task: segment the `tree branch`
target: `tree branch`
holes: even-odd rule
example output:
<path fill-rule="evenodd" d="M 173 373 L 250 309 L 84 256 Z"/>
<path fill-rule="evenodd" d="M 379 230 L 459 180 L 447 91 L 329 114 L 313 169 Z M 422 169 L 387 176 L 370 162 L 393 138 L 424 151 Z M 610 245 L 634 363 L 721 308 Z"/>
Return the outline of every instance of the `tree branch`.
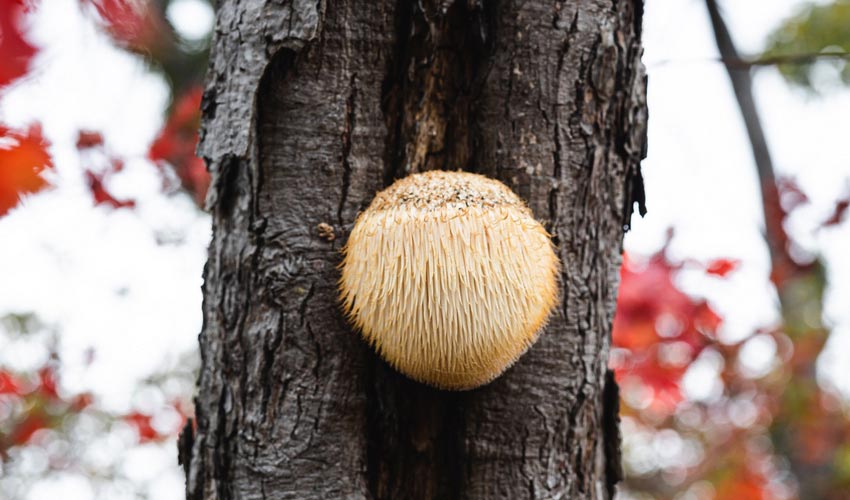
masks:
<path fill-rule="evenodd" d="M 758 112 L 755 103 L 752 90 L 752 79 L 749 65 L 740 66 L 734 63 L 742 60 L 720 13 L 716 0 L 705 0 L 719 52 L 733 87 L 734 93 L 742 115 L 751 145 L 759 179 L 765 225 L 765 235 L 774 268 L 785 259 L 784 237 L 781 225 L 772 212 L 772 208 L 777 200 L 775 174 L 772 160 Z"/>

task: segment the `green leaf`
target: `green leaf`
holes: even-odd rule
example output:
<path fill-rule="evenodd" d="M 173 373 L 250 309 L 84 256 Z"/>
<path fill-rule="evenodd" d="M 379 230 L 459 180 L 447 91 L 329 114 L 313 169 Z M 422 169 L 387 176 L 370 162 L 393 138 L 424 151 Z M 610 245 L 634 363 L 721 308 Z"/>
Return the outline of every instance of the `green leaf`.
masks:
<path fill-rule="evenodd" d="M 850 61 L 846 56 L 850 51 L 850 0 L 837 0 L 829 4 L 809 4 L 805 6 L 793 16 L 787 19 L 768 36 L 767 47 L 761 58 L 789 61 L 778 64 L 779 71 L 791 83 L 812 90 L 817 90 L 813 78 L 813 70 L 816 64 L 820 63 L 832 65 L 836 69 L 837 80 L 846 85 L 850 85 Z M 825 57 L 816 57 L 821 53 Z M 837 57 L 828 57 L 830 53 Z"/>

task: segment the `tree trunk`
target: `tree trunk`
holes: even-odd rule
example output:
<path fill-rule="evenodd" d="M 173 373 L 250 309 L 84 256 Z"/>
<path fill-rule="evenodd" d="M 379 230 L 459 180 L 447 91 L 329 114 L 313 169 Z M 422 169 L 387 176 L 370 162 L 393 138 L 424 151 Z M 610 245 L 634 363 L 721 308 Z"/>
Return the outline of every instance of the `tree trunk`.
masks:
<path fill-rule="evenodd" d="M 180 443 L 189 499 L 378 498 L 611 498 L 620 475 L 616 385 L 605 372 L 623 236 L 634 201 L 643 201 L 639 165 L 645 140 L 645 79 L 640 60 L 641 0 L 508 1 L 454 0 L 385 1 L 224 0 L 220 2 L 204 103 L 201 153 L 214 176 L 208 203 L 214 221 L 204 287 L 204 326 L 200 337 L 202 360 L 194 433 L 188 425 Z M 340 251 L 356 216 L 379 190 L 409 173 L 430 169 L 469 170 L 497 178 L 516 190 L 553 235 L 562 264 L 560 305 L 537 344 L 509 371 L 488 386 L 468 392 L 443 392 L 410 381 L 383 363 L 345 322 L 337 303 Z"/>

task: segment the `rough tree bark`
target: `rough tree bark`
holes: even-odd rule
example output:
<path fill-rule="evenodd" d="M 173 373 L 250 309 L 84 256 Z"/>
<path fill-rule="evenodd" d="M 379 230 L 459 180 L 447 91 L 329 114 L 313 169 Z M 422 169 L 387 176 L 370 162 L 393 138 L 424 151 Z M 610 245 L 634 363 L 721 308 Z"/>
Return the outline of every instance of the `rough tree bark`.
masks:
<path fill-rule="evenodd" d="M 188 425 L 179 443 L 189 499 L 376 498 L 610 498 L 620 476 L 616 386 L 605 372 L 623 234 L 634 203 L 643 199 L 639 167 L 645 142 L 645 78 L 640 60 L 641 0 L 509 1 L 453 0 L 221 0 L 203 106 L 202 154 L 214 176 L 208 204 L 214 222 L 204 287 L 204 326 L 200 338 L 202 357 L 195 431 Z M 500 179 L 520 194 L 553 235 L 562 262 L 561 305 L 537 344 L 506 374 L 482 389 L 461 393 L 441 392 L 407 380 L 384 364 L 345 323 L 337 305 L 339 251 L 357 214 L 380 188 L 409 173 L 429 169 L 467 169 Z"/>

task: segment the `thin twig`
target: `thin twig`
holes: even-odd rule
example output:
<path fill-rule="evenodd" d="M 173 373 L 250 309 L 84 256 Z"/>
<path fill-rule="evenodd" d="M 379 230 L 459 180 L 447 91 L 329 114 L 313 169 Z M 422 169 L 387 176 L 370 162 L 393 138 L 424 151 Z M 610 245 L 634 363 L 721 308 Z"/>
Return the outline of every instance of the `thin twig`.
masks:
<path fill-rule="evenodd" d="M 722 58 L 678 59 L 666 59 L 650 63 L 649 67 L 653 68 L 673 64 L 690 64 L 721 63 L 728 67 L 741 70 L 746 69 L 780 65 L 799 65 L 810 64 L 822 59 L 838 59 L 850 61 L 850 53 L 843 52 L 839 53 L 820 52 L 818 53 L 806 53 L 775 55 L 757 58 Z"/>
<path fill-rule="evenodd" d="M 816 53 L 782 54 L 763 57 L 755 59 L 740 59 L 722 60 L 727 66 L 731 66 L 737 69 L 745 69 L 753 67 L 781 65 L 799 65 L 810 64 L 822 59 L 837 59 L 850 60 L 850 53 L 842 52 L 818 52 Z"/>

